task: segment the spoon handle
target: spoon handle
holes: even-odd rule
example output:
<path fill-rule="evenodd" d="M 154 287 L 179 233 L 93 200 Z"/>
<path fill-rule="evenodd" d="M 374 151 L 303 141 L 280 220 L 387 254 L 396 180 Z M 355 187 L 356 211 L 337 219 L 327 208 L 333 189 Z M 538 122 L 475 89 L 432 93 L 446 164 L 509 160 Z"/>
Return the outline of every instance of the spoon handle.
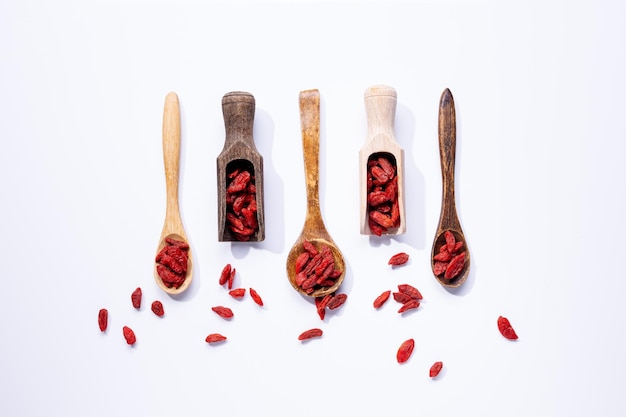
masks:
<path fill-rule="evenodd" d="M 171 92 L 166 96 L 164 108 L 162 133 L 163 139 L 163 152 L 166 183 L 166 219 L 179 219 L 180 217 L 178 202 L 178 185 L 181 135 L 180 110 L 178 97 L 175 92 Z"/>
<path fill-rule="evenodd" d="M 307 195 L 307 222 L 321 223 L 321 215 L 319 201 L 319 157 L 320 135 L 320 95 L 317 89 L 300 91 L 299 98 L 302 138 L 305 175 Z"/>
<path fill-rule="evenodd" d="M 380 85 L 368 88 L 365 93 L 365 104 L 368 126 L 367 140 L 371 141 L 378 137 L 395 142 L 394 124 L 395 118 L 397 98 L 397 94 L 394 88 L 387 86 Z"/>
<path fill-rule="evenodd" d="M 449 225 L 459 226 L 459 222 L 457 217 L 455 203 L 455 164 L 456 142 L 456 121 L 454 100 L 451 91 L 446 88 L 442 94 L 440 101 L 438 120 L 438 130 L 440 157 L 441 161 L 443 193 L 442 200 L 442 210 L 440 224 L 444 222 Z"/>

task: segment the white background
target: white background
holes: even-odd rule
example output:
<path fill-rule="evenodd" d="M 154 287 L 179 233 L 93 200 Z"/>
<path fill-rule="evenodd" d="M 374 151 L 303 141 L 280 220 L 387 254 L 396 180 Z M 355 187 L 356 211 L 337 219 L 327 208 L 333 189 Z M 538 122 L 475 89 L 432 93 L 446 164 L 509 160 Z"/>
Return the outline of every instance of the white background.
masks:
<path fill-rule="evenodd" d="M 271 3 L 186 1 L 5 1 L 0 2 L 0 193 L 2 200 L 0 255 L 0 414 L 4 416 L 106 416 L 397 415 L 617 416 L 626 414 L 621 380 L 626 370 L 624 351 L 624 177 L 622 169 L 626 82 L 626 5 L 619 1 L 557 1 L 285 2 Z M 320 199 L 326 226 L 347 259 L 346 304 L 321 322 L 312 303 L 292 290 L 285 275 L 285 256 L 301 230 L 306 209 L 298 101 L 299 90 L 318 88 L 322 98 Z M 256 97 L 255 142 L 265 161 L 266 241 L 254 245 L 217 242 L 216 160 L 225 139 L 220 97 L 232 90 L 248 91 Z M 396 137 L 405 152 L 407 233 L 398 237 L 372 238 L 358 234 L 358 153 L 367 132 L 362 92 L 374 84 L 388 84 L 397 89 Z M 178 92 L 182 113 L 180 209 L 194 253 L 195 280 L 185 296 L 173 298 L 160 291 L 152 278 L 152 264 L 166 209 L 161 136 L 163 101 L 169 91 Z M 437 138 L 437 106 L 444 87 L 453 91 L 457 113 L 457 205 L 472 255 L 472 274 L 459 292 L 443 289 L 430 273 L 428 259 L 440 210 L 441 178 Z M 403 282 L 419 287 L 425 298 L 419 310 L 401 317 L 393 300 L 376 312 L 371 303 L 378 294 Z M 217 281 L 226 262 L 237 268 L 236 286 L 258 289 L 266 307 L 230 298 Z M 507 342 L 495 327 L 498 315 L 508 316 L 521 339 Z M 400 343 L 411 336 L 417 343 L 410 361 L 399 366 L 394 357 Z M 297 339 L 301 330 L 322 327 L 325 336 L 302 345 Z M 392 270 L 385 262 L 400 250 L 411 254 L 409 264 Z M 225 322 L 209 309 L 218 303 L 233 308 L 236 318 Z M 109 330 L 101 334 L 95 320 L 100 307 L 109 308 Z M 131 307 L 130 293 L 140 285 L 145 298 L 140 312 Z M 139 342 L 129 348 L 121 335 L 124 324 L 134 328 Z M 225 333 L 229 341 L 217 347 L 203 340 L 211 332 Z M 436 359 L 445 362 L 441 376 L 431 381 L 427 370 Z M 148 307 L 155 298 L 163 301 L 166 315 L 158 319 Z"/>

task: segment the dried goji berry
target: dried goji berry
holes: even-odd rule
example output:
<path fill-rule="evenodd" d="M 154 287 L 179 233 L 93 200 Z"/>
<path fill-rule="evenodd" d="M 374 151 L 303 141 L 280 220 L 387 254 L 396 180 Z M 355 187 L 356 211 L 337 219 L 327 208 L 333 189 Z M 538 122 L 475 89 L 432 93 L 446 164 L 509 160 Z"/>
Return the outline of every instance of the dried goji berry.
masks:
<path fill-rule="evenodd" d="M 139 309 L 141 305 L 142 295 L 142 291 L 140 287 L 137 287 L 133 292 L 131 295 L 131 299 L 133 307 L 137 309 Z"/>
<path fill-rule="evenodd" d="M 444 232 L 444 236 L 448 252 L 453 253 L 456 244 L 456 240 L 454 235 L 451 231 L 447 230 Z"/>
<path fill-rule="evenodd" d="M 402 305 L 400 309 L 398 311 L 399 314 L 406 312 L 406 311 L 418 308 L 420 306 L 420 302 L 416 299 L 411 299 Z"/>
<path fill-rule="evenodd" d="M 157 300 L 156 300 L 152 302 L 151 309 L 156 316 L 162 317 L 164 314 L 164 310 L 163 306 L 161 302 Z"/>
<path fill-rule="evenodd" d="M 388 264 L 389 265 L 396 266 L 405 264 L 409 259 L 409 255 L 407 253 L 401 252 L 394 255 L 389 259 Z"/>
<path fill-rule="evenodd" d="M 315 302 L 317 313 L 321 320 L 324 320 L 326 311 L 326 308 L 328 304 L 331 300 L 332 298 L 332 294 L 326 294 L 326 295 L 319 297 L 315 297 Z"/>
<path fill-rule="evenodd" d="M 397 352 L 397 362 L 399 363 L 403 363 L 407 361 L 410 357 L 413 351 L 414 347 L 414 339 L 411 338 L 403 342 L 400 346 Z"/>
<path fill-rule="evenodd" d="M 341 294 L 337 294 L 333 296 L 328 304 L 328 307 L 330 310 L 334 310 L 340 307 L 344 304 L 347 299 L 348 295 L 343 293 Z"/>
<path fill-rule="evenodd" d="M 252 288 L 250 288 L 250 295 L 253 300 L 257 305 L 262 306 L 264 305 L 262 298 L 261 298 L 257 292 L 257 291 Z"/>
<path fill-rule="evenodd" d="M 438 376 L 443 366 L 443 363 L 440 361 L 436 361 L 438 362 L 434 362 L 429 371 L 429 376 L 432 378 L 434 378 Z"/>
<path fill-rule="evenodd" d="M 219 285 L 223 285 L 227 283 L 230 277 L 231 269 L 232 268 L 230 264 L 226 264 L 222 270 L 220 276 L 219 281 Z"/>
<path fill-rule="evenodd" d="M 228 280 L 228 288 L 229 290 L 232 289 L 234 283 L 234 279 L 236 274 L 236 268 L 232 268 L 229 275 Z"/>
<path fill-rule="evenodd" d="M 173 237 L 166 237 L 166 242 L 170 245 L 176 246 L 184 250 L 189 249 L 189 244 L 185 241 L 180 240 L 172 238 Z"/>
<path fill-rule="evenodd" d="M 391 290 L 387 290 L 382 293 L 374 300 L 373 304 L 374 308 L 378 309 L 379 308 L 389 299 L 391 292 Z"/>
<path fill-rule="evenodd" d="M 218 333 L 212 333 L 214 334 L 210 334 L 205 338 L 206 342 L 210 344 L 215 343 L 223 342 L 224 341 L 228 338 Z"/>
<path fill-rule="evenodd" d="M 231 309 L 227 307 L 221 306 L 215 306 L 211 308 L 213 309 L 212 310 L 221 317 L 227 319 L 231 319 L 234 315 Z"/>
<path fill-rule="evenodd" d="M 123 330 L 123 335 L 126 340 L 127 344 L 132 345 L 137 342 L 136 341 L 136 337 L 134 331 L 129 327 L 124 325 Z"/>
<path fill-rule="evenodd" d="M 393 295 L 394 300 L 398 302 L 399 303 L 403 304 L 411 300 L 412 300 L 411 296 L 402 292 L 394 292 Z"/>
<path fill-rule="evenodd" d="M 229 295 L 230 295 L 235 298 L 240 298 L 244 297 L 245 293 L 245 288 L 238 288 L 229 291 Z"/>
<path fill-rule="evenodd" d="M 515 331 L 511 325 L 508 319 L 502 316 L 499 316 L 497 322 L 500 333 L 506 338 L 510 340 L 514 340 L 518 339 L 518 337 Z"/>
<path fill-rule="evenodd" d="M 104 308 L 103 308 L 99 310 L 98 317 L 98 324 L 101 331 L 102 332 L 103 332 L 107 329 L 108 323 L 108 310 Z"/>
<path fill-rule="evenodd" d="M 317 328 L 314 328 L 307 330 L 302 333 L 298 336 L 298 340 L 303 341 L 303 340 L 307 340 L 313 338 L 319 337 L 323 335 L 323 331 L 321 329 Z"/>
<path fill-rule="evenodd" d="M 418 289 L 408 284 L 399 284 L 398 287 L 399 291 L 409 296 L 413 299 L 415 299 L 419 300 L 423 299 L 422 295 Z"/>
<path fill-rule="evenodd" d="M 444 273 L 444 279 L 451 279 L 457 276 L 463 269 L 465 265 L 465 252 L 461 252 L 461 253 L 453 257 L 450 261 Z"/>
<path fill-rule="evenodd" d="M 302 271 L 308 260 L 309 260 L 310 256 L 309 252 L 305 251 L 304 250 L 297 258 L 295 264 L 295 270 L 296 274 Z"/>
<path fill-rule="evenodd" d="M 445 272 L 446 269 L 448 264 L 445 262 L 444 262 L 436 261 L 433 266 L 433 270 L 434 274 L 438 276 Z"/>

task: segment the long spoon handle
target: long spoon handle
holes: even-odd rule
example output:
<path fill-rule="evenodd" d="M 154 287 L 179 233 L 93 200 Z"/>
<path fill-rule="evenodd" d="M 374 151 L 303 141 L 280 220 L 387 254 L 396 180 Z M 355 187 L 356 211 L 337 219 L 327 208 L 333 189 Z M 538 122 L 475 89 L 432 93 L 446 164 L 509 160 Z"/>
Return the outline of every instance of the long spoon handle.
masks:
<path fill-rule="evenodd" d="M 442 210 L 440 224 L 454 225 L 458 227 L 459 221 L 456 213 L 455 200 L 455 165 L 456 143 L 456 121 L 454 100 L 451 91 L 446 88 L 442 94 L 440 101 L 438 123 L 438 130 L 440 157 L 441 161 L 443 193 L 442 198 Z"/>
<path fill-rule="evenodd" d="M 307 222 L 311 222 L 315 224 L 321 224 L 321 215 L 319 201 L 319 158 L 320 136 L 320 97 L 318 89 L 300 91 L 299 100 L 302 137 L 303 150 L 307 197 Z"/>
<path fill-rule="evenodd" d="M 166 96 L 164 108 L 162 133 L 163 139 L 163 152 L 166 183 L 166 219 L 179 219 L 180 217 L 178 202 L 178 188 L 180 153 L 181 133 L 180 110 L 178 96 L 173 91 Z"/>

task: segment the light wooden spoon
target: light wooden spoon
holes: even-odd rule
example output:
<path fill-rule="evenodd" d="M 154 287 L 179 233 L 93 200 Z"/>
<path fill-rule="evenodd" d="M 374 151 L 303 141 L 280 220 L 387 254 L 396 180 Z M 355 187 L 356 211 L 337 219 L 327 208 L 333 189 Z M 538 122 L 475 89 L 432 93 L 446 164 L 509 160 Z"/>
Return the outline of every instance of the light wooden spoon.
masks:
<path fill-rule="evenodd" d="M 431 266 L 437 280 L 445 287 L 454 288 L 458 287 L 465 282 L 470 270 L 470 254 L 465 236 L 461 227 L 455 204 L 455 165 L 456 143 L 456 121 L 454 99 L 449 89 L 445 89 L 440 98 L 438 125 L 439 146 L 442 172 L 442 183 L 443 187 L 441 211 L 438 226 L 436 231 L 431 254 Z M 438 253 L 441 246 L 446 243 L 445 236 L 446 231 L 452 232 L 456 242 L 463 241 L 463 246 L 459 252 L 465 251 L 465 259 L 463 269 L 454 277 L 450 279 L 445 279 L 443 274 L 436 275 L 434 256 Z"/>
<path fill-rule="evenodd" d="M 241 241 L 229 228 L 227 222 L 227 206 L 226 199 L 227 175 L 233 168 L 240 168 L 248 170 L 254 176 L 256 209 L 256 222 L 258 226 L 255 233 L 250 236 L 248 242 L 259 242 L 265 239 L 263 175 L 263 159 L 255 145 L 253 135 L 253 129 L 255 109 L 255 98 L 251 93 L 234 91 L 224 95 L 222 99 L 222 106 L 226 132 L 224 146 L 222 151 L 217 158 L 218 204 L 218 241 Z"/>
<path fill-rule="evenodd" d="M 306 296 L 317 297 L 326 295 L 335 292 L 341 284 L 345 276 L 345 262 L 342 254 L 326 229 L 321 214 L 319 202 L 319 156 L 320 134 L 320 96 L 318 90 L 306 90 L 299 93 L 299 98 L 303 151 L 307 198 L 307 209 L 305 221 L 302 231 L 288 254 L 286 269 L 289 280 L 292 285 L 297 291 Z M 327 245 L 333 254 L 336 269 L 342 270 L 341 275 L 335 280 L 335 284 L 330 287 L 322 287 L 310 293 L 306 293 L 296 282 L 296 259 L 304 251 L 303 243 L 306 239 L 315 245 Z"/>
<path fill-rule="evenodd" d="M 181 135 L 180 110 L 178 96 L 173 91 L 166 96 L 164 108 L 162 133 L 164 162 L 166 185 L 166 215 L 156 254 L 160 252 L 167 243 L 165 238 L 170 238 L 189 243 L 181 219 L 178 201 L 178 189 Z M 157 285 L 168 294 L 179 294 L 186 290 L 191 283 L 193 276 L 191 247 L 188 251 L 188 262 L 185 280 L 177 289 L 166 286 L 157 272 L 157 262 L 154 266 L 154 275 Z"/>
<path fill-rule="evenodd" d="M 369 223 L 368 186 L 368 163 L 371 157 L 385 156 L 396 167 L 397 195 L 397 200 L 399 216 L 399 224 L 395 227 L 388 228 L 381 234 L 386 235 L 396 235 L 405 233 L 406 225 L 404 199 L 404 166 L 403 150 L 396 140 L 394 129 L 397 95 L 396 90 L 390 86 L 378 85 L 368 88 L 365 92 L 364 97 L 368 126 L 368 131 L 365 145 L 361 149 L 359 153 L 360 177 L 360 233 L 364 235 L 375 235 Z"/>

